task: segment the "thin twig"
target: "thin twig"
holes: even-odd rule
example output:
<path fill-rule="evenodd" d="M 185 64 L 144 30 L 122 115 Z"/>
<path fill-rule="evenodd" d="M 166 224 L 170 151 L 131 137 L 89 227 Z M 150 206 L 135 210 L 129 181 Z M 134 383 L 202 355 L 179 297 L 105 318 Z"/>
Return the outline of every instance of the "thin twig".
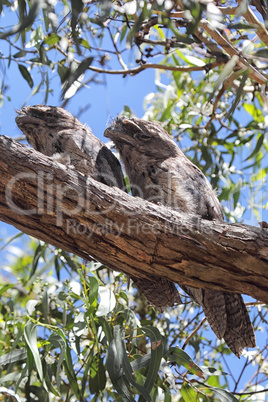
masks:
<path fill-rule="evenodd" d="M 202 71 L 206 71 L 218 66 L 225 64 L 223 60 L 219 61 L 216 61 L 212 63 L 205 64 L 204 66 L 194 66 L 190 67 L 186 66 L 175 66 L 160 64 L 147 63 L 131 69 L 125 70 L 110 70 L 99 68 L 100 67 L 89 66 L 88 69 L 97 72 L 108 74 L 131 75 L 135 75 L 146 69 L 157 69 L 173 71 L 182 71 L 187 72 Z"/>
<path fill-rule="evenodd" d="M 116 52 L 117 57 L 119 62 L 124 70 L 126 71 L 128 69 L 126 64 L 124 62 L 122 58 L 121 53 L 118 49 L 113 37 L 110 29 L 108 25 L 107 28 L 113 45 Z"/>
<path fill-rule="evenodd" d="M 202 320 L 190 335 L 188 336 L 183 345 L 182 347 L 183 351 L 187 345 L 192 338 L 198 331 L 202 326 L 207 319 L 206 318 L 205 316 Z"/>

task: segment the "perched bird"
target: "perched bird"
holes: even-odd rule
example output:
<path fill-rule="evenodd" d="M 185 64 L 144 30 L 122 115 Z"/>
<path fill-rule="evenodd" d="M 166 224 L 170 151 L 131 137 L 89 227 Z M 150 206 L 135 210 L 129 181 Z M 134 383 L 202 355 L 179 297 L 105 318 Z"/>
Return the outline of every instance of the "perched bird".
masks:
<path fill-rule="evenodd" d="M 125 182 L 119 161 L 109 149 L 97 138 L 93 134 L 89 127 L 85 126 L 77 119 L 64 109 L 57 107 L 42 105 L 24 107 L 17 112 L 16 122 L 18 126 L 26 136 L 28 142 L 36 150 L 48 156 L 52 157 L 61 163 L 73 166 L 76 170 L 93 178 L 109 186 L 116 186 L 125 191 Z M 159 280 L 152 275 L 152 280 L 142 279 L 131 277 L 136 286 L 144 295 L 158 310 L 163 311 L 166 307 L 174 305 L 181 302 L 177 288 L 173 283 L 165 279 Z"/>
<path fill-rule="evenodd" d="M 128 118 L 119 116 L 105 132 L 105 136 L 113 140 L 124 164 L 132 190 L 132 194 L 154 202 L 158 202 L 175 210 L 199 216 L 204 219 L 223 221 L 224 219 L 221 207 L 216 195 L 209 182 L 200 169 L 191 162 L 183 153 L 168 133 L 158 123 L 145 121 L 135 117 Z M 212 329 L 219 339 L 223 338 L 231 350 L 239 357 L 245 347 L 255 347 L 255 335 L 246 307 L 240 294 L 231 293 L 207 289 L 200 289 L 184 285 L 180 287 L 195 301 L 202 306 L 205 315 Z"/>
<path fill-rule="evenodd" d="M 17 111 L 16 123 L 21 130 L 26 136 L 28 142 L 36 150 L 48 156 L 53 156 L 54 159 L 65 164 L 72 165 L 77 170 L 109 186 L 116 186 L 122 189 L 125 189 L 125 182 L 119 161 L 114 155 L 98 138 L 94 136 L 90 128 L 84 125 L 77 119 L 64 109 L 57 107 L 42 105 L 34 105 L 25 107 Z"/>

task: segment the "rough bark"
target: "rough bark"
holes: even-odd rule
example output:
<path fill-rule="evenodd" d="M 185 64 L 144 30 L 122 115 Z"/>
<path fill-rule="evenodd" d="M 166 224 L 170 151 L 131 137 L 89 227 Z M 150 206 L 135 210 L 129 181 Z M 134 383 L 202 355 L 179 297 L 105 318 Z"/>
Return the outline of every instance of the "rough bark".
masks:
<path fill-rule="evenodd" d="M 122 271 L 133 276 L 149 278 L 153 274 L 181 284 L 247 294 L 268 304 L 268 229 L 239 224 L 232 224 L 203 220 L 195 216 L 182 214 L 169 209 L 126 194 L 117 188 L 111 188 L 60 164 L 42 154 L 16 142 L 4 136 L 0 136 L 0 219 L 30 235 L 87 259 L 94 258 L 114 269 Z"/>

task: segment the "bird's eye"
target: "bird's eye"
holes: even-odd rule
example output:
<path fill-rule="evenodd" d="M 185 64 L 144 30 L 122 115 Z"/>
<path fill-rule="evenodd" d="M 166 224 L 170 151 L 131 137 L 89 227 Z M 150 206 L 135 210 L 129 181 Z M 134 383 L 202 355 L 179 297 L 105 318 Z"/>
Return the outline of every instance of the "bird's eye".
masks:
<path fill-rule="evenodd" d="M 54 117 L 54 114 L 51 112 L 48 111 L 44 113 L 45 117 Z"/>
<path fill-rule="evenodd" d="M 141 131 L 134 134 L 134 136 L 135 139 L 141 140 L 145 141 L 150 139 L 151 137 L 151 135 L 147 133 Z"/>

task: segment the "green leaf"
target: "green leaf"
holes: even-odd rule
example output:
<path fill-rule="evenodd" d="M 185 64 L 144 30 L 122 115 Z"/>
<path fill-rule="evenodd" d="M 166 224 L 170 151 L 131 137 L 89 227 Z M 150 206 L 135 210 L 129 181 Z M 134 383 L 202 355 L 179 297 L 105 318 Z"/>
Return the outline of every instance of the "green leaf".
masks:
<path fill-rule="evenodd" d="M 169 359 L 173 362 L 175 362 L 179 365 L 181 365 L 186 368 L 192 373 L 204 379 L 206 377 L 205 376 L 202 370 L 199 366 L 195 364 L 189 355 L 183 350 L 177 347 L 172 347 L 167 351 L 166 356 Z"/>
<path fill-rule="evenodd" d="M 151 359 L 151 353 L 149 353 L 145 355 L 141 357 L 142 356 L 139 356 L 134 360 L 131 362 L 131 366 L 133 370 L 133 371 L 137 371 L 145 367 L 149 366 Z"/>
<path fill-rule="evenodd" d="M 235 99 L 226 117 L 233 115 L 241 99 L 244 92 L 244 86 L 249 74 L 249 70 L 247 70 L 243 73 L 242 77 L 238 90 L 237 90 Z"/>
<path fill-rule="evenodd" d="M 91 46 L 90 45 L 86 39 L 83 38 L 79 40 L 80 45 L 81 45 L 86 48 L 86 49 L 91 50 Z"/>
<path fill-rule="evenodd" d="M 11 382 L 9 381 L 17 382 L 19 379 L 21 375 L 21 373 L 17 372 L 13 372 L 15 373 L 10 373 L 4 376 L 0 377 L 0 384 L 2 384 L 6 382 Z"/>
<path fill-rule="evenodd" d="M 9 284 L 7 285 L 3 285 L 0 289 L 0 296 L 4 293 L 9 289 L 14 288 L 15 285 L 13 284 Z"/>
<path fill-rule="evenodd" d="M 251 154 L 243 161 L 246 161 L 252 158 L 257 155 L 261 148 L 262 147 L 265 136 L 264 134 L 261 134 L 258 139 L 255 147 Z"/>
<path fill-rule="evenodd" d="M 184 402 L 191 402 L 199 400 L 197 398 L 198 393 L 192 387 L 186 383 L 183 383 L 183 384 L 180 391 Z"/>
<path fill-rule="evenodd" d="M 64 341 L 66 346 L 65 356 L 65 360 L 63 361 L 65 369 L 65 372 L 67 376 L 70 386 L 76 397 L 79 401 L 82 400 L 78 383 L 74 370 L 74 364 L 72 360 L 72 357 L 70 348 L 67 342 L 66 341 L 63 333 L 62 330 L 59 330 L 58 333 Z"/>
<path fill-rule="evenodd" d="M 91 363 L 89 378 L 89 385 L 90 393 L 93 394 L 97 394 L 101 391 L 105 389 L 106 383 L 105 366 L 104 368 L 103 360 L 99 355 L 95 355 Z"/>
<path fill-rule="evenodd" d="M 105 334 L 108 344 L 110 344 L 112 342 L 113 338 L 111 330 L 109 325 L 107 321 L 104 317 L 97 317 L 96 319 L 96 323 L 97 323 L 101 326 L 103 331 Z"/>
<path fill-rule="evenodd" d="M 256 51 L 254 55 L 258 57 L 267 58 L 268 58 L 268 49 L 264 48 L 266 49 L 260 49 L 257 51 Z"/>
<path fill-rule="evenodd" d="M 98 281 L 95 277 L 91 276 L 90 275 L 87 279 L 87 281 L 89 288 L 88 297 L 88 301 L 93 310 L 95 310 L 97 306 L 98 300 L 98 294 L 99 286 Z"/>
<path fill-rule="evenodd" d="M 21 58 L 25 57 L 26 53 L 26 51 L 22 50 L 13 55 L 14 58 Z"/>
<path fill-rule="evenodd" d="M 144 387 L 149 394 L 155 384 L 158 374 L 159 369 L 163 355 L 163 350 L 162 337 L 158 329 L 154 327 L 148 326 L 143 326 L 141 329 L 149 338 L 151 342 L 151 360 L 149 365 L 149 369 L 147 375 L 146 380 L 144 384 Z M 140 397 L 140 401 L 144 400 Z"/>
<path fill-rule="evenodd" d="M 36 249 L 35 252 L 33 259 L 31 272 L 30 274 L 30 278 L 35 274 L 38 264 L 40 258 L 44 256 L 44 252 L 47 246 L 39 244 Z"/>
<path fill-rule="evenodd" d="M 236 402 L 239 400 L 233 396 L 235 395 L 233 395 L 228 391 L 218 388 L 209 387 L 209 389 L 211 389 L 215 395 L 219 398 L 221 402 Z"/>
<path fill-rule="evenodd" d="M 189 15 L 189 20 L 191 20 L 187 25 L 186 32 L 187 36 L 193 34 L 195 30 L 196 30 L 198 26 L 202 16 L 202 12 L 204 8 L 200 3 L 193 0 L 182 0 L 182 2 L 187 14 Z"/>
<path fill-rule="evenodd" d="M 55 34 L 56 33 L 51 33 L 53 34 L 50 34 L 44 39 L 43 44 L 49 44 L 47 45 L 52 46 L 60 41 L 60 36 Z"/>
<path fill-rule="evenodd" d="M 208 102 L 210 102 L 211 101 L 214 95 L 218 90 L 223 82 L 233 71 L 238 59 L 238 56 L 235 55 L 227 62 L 221 73 L 213 87 L 213 91 L 210 96 L 209 95 Z"/>
<path fill-rule="evenodd" d="M 78 20 L 79 14 L 82 12 L 83 8 L 83 1 L 81 0 L 71 0 L 71 5 L 72 9 L 71 14 L 71 27 L 74 34 L 74 30 L 75 31 Z"/>
<path fill-rule="evenodd" d="M 33 81 L 31 76 L 27 69 L 24 65 L 19 64 L 18 66 L 21 74 L 23 77 L 27 82 L 31 88 L 32 88 L 34 84 L 33 85 Z"/>
<path fill-rule="evenodd" d="M 62 93 L 62 96 L 63 98 L 67 91 L 71 86 L 81 75 L 85 73 L 85 72 L 92 63 L 93 59 L 93 57 L 87 57 L 89 58 L 85 58 L 72 72 L 70 69 L 68 76 L 68 77 L 64 85 Z"/>
<path fill-rule="evenodd" d="M 134 24 L 131 30 L 128 32 L 126 40 L 126 46 L 130 48 L 132 45 L 133 40 L 140 29 L 145 20 L 148 15 L 148 11 L 147 7 L 143 7 L 142 11 L 137 19 Z"/>
<path fill-rule="evenodd" d="M 130 391 L 128 387 L 129 385 L 124 377 L 122 377 L 123 370 L 122 369 L 122 357 L 116 347 L 115 339 L 110 344 L 107 352 L 106 361 L 106 367 L 114 387 L 120 396 L 130 402 L 135 402 L 135 399 L 131 395 Z"/>
<path fill-rule="evenodd" d="M 122 397 L 126 397 L 126 393 L 129 393 L 129 389 L 125 387 L 127 382 L 136 388 L 140 395 L 143 396 L 146 401 L 151 402 L 151 398 L 147 390 L 142 386 L 137 383 L 134 379 L 134 373 L 128 358 L 123 340 L 121 336 L 121 332 L 120 328 L 117 324 L 114 328 L 114 339 L 111 343 L 108 350 L 106 366 L 113 384 Z M 133 398 L 131 400 L 132 402 Z"/>
<path fill-rule="evenodd" d="M 264 121 L 264 117 L 262 111 L 259 109 L 253 104 L 250 104 L 246 103 L 243 105 L 245 110 L 259 123 L 263 122 Z"/>
<path fill-rule="evenodd" d="M 218 368 L 205 366 L 200 366 L 202 370 L 203 373 L 208 376 L 217 376 L 226 375 L 229 373 L 216 369 Z"/>
<path fill-rule="evenodd" d="M 253 24 L 234 23 L 231 23 L 227 25 L 227 27 L 230 31 L 232 29 L 239 30 L 257 30 L 258 28 L 258 26 Z"/>
<path fill-rule="evenodd" d="M 63 337 L 57 334 L 54 334 L 49 337 L 49 341 L 53 347 L 61 349 L 60 350 L 60 354 L 58 358 L 57 364 L 56 375 L 56 380 L 58 389 L 60 390 L 60 372 L 61 366 L 63 362 L 65 356 L 66 350 L 66 342 L 64 338 L 63 340 Z"/>
<path fill-rule="evenodd" d="M 35 324 L 30 321 L 27 321 L 29 322 L 25 325 L 24 332 L 24 336 L 27 344 L 33 356 L 33 358 L 41 381 L 42 383 L 44 379 L 43 375 L 43 371 L 40 357 L 37 345 L 36 324 Z"/>
<path fill-rule="evenodd" d="M 58 64 L 57 71 L 60 78 L 62 84 L 64 84 L 69 74 L 69 70 L 68 67 L 65 66 L 59 63 Z"/>
<path fill-rule="evenodd" d="M 17 233 L 13 236 L 9 237 L 5 242 L 3 246 L 0 249 L 1 250 L 2 250 L 9 244 L 15 240 L 19 238 L 25 234 L 23 232 L 19 232 Z"/>
<path fill-rule="evenodd" d="M 24 348 L 18 350 L 17 349 L 13 351 L 3 355 L 0 358 L 0 366 L 8 365 L 14 363 L 24 361 L 27 357 L 27 350 Z"/>

